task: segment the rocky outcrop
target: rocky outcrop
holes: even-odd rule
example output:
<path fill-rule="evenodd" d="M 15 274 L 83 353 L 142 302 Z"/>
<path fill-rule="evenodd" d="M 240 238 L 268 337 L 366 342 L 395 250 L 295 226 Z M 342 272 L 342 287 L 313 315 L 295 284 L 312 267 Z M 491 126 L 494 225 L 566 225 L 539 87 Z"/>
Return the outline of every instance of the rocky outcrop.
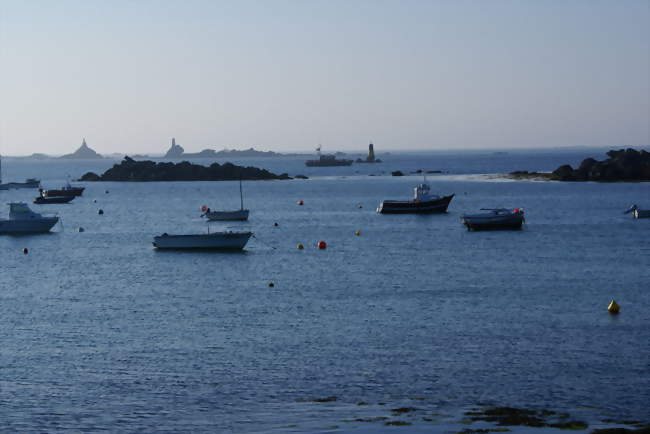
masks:
<path fill-rule="evenodd" d="M 109 169 L 100 176 L 90 171 L 81 177 L 80 181 L 127 181 L 142 182 L 165 181 L 201 181 L 246 180 L 274 180 L 291 179 L 286 173 L 278 175 L 261 168 L 239 166 L 228 163 L 222 164 L 214 163 L 209 166 L 203 166 L 184 161 L 179 163 L 146 161 L 137 161 L 125 155 L 123 161 Z"/>
<path fill-rule="evenodd" d="M 60 158 L 65 159 L 99 159 L 103 158 L 102 156 L 92 149 L 88 147 L 84 137 L 82 144 L 75 152 L 61 156 Z"/>
<path fill-rule="evenodd" d="M 583 160 L 579 167 L 575 169 L 569 165 L 562 165 L 552 172 L 551 179 L 562 181 L 587 181 L 610 182 L 625 181 L 629 182 L 650 181 L 650 154 L 644 150 L 639 151 L 632 149 L 620 149 L 607 152 L 608 159 L 601 161 L 590 158 Z"/>

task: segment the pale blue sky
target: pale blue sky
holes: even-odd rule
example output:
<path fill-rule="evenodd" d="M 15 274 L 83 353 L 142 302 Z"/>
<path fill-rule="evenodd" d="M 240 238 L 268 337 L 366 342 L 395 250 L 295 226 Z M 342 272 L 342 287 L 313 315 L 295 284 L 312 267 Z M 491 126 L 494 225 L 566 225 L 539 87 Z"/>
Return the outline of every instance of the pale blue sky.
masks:
<path fill-rule="evenodd" d="M 0 0 L 0 152 L 11 155 L 69 152 L 79 145 L 83 136 L 97 152 L 163 152 L 172 136 L 190 152 L 209 146 L 282 150 L 312 150 L 319 141 L 325 150 L 363 150 L 372 139 L 379 149 L 460 149 L 464 147 L 646 146 L 650 141 L 650 0 L 381 1 L 343 0 L 320 1 L 80 0 Z"/>

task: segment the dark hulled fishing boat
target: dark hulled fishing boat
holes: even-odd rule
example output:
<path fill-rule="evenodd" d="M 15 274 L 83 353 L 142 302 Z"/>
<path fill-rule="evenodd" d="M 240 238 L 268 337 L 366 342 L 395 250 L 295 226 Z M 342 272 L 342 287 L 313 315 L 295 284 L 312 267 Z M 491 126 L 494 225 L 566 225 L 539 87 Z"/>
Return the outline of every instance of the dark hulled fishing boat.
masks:
<path fill-rule="evenodd" d="M 388 200 L 382 201 L 377 209 L 377 213 L 388 214 L 426 213 L 442 213 L 446 212 L 449 204 L 455 195 L 441 196 L 431 194 L 429 184 L 423 183 L 414 188 L 414 199 L 409 201 L 404 201 Z"/>
<path fill-rule="evenodd" d="M 45 190 L 43 189 L 39 190 L 42 197 L 52 197 L 54 196 L 59 197 L 63 196 L 66 197 L 73 196 L 71 197 L 81 196 L 85 188 L 83 187 L 73 186 L 68 183 L 60 189 L 49 189 Z"/>

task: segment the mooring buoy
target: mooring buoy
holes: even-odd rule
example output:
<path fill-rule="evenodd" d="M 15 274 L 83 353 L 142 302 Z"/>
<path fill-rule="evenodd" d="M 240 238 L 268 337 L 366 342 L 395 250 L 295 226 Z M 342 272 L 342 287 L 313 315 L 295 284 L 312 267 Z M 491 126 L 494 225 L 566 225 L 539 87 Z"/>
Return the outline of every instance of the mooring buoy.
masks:
<path fill-rule="evenodd" d="M 304 245 L 300 243 L 298 244 L 296 245 L 298 246 L 296 246 L 298 250 L 302 250 L 304 249 Z"/>
<path fill-rule="evenodd" d="M 26 255 L 27 254 L 29 253 L 28 247 L 27 249 L 26 247 L 22 249 L 22 253 Z"/>
<path fill-rule="evenodd" d="M 356 236 L 360 236 L 361 234 L 361 230 L 356 230 L 355 233 Z"/>
<path fill-rule="evenodd" d="M 270 287 L 274 287 L 274 283 L 273 282 L 269 282 L 268 285 Z"/>
<path fill-rule="evenodd" d="M 104 213 L 105 212 L 101 209 L 99 209 L 98 212 L 99 215 L 103 215 Z"/>
<path fill-rule="evenodd" d="M 325 249 L 327 248 L 327 244 L 326 242 L 321 240 L 322 241 L 319 241 L 317 245 L 318 249 Z"/>
<path fill-rule="evenodd" d="M 618 314 L 620 310 L 620 307 L 618 303 L 614 300 L 612 300 L 609 305 L 607 311 L 611 314 Z"/>

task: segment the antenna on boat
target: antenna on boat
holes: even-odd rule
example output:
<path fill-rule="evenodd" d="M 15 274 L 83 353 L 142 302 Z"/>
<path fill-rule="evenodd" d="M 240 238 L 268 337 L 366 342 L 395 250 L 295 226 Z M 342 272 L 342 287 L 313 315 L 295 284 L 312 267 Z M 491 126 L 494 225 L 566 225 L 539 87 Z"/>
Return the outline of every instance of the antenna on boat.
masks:
<path fill-rule="evenodd" d="M 239 184 L 240 190 L 240 198 L 241 210 L 245 209 L 244 208 L 243 205 L 243 201 L 242 184 L 242 177 L 240 172 Z"/>

